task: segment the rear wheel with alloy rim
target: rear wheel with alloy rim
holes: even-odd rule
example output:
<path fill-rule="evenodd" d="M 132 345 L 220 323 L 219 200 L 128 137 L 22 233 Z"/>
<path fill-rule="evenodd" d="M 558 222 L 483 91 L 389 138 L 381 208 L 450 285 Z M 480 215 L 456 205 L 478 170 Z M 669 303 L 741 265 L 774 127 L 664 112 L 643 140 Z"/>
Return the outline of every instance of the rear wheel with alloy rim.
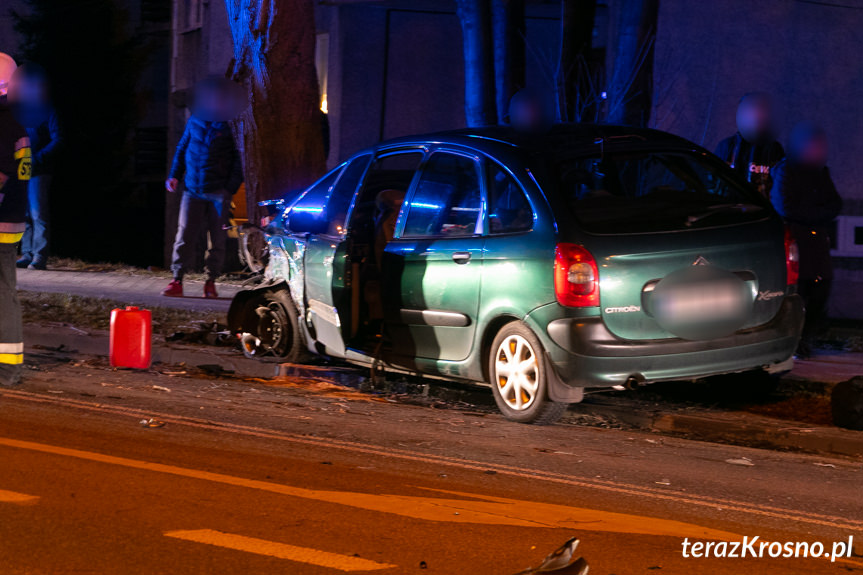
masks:
<path fill-rule="evenodd" d="M 567 404 L 552 401 L 548 395 L 548 381 L 541 343 L 529 328 L 520 322 L 513 322 L 504 326 L 497 335 L 491 346 L 488 370 L 490 382 L 498 408 L 508 420 L 524 423 L 549 424 L 557 420 L 566 409 Z"/>

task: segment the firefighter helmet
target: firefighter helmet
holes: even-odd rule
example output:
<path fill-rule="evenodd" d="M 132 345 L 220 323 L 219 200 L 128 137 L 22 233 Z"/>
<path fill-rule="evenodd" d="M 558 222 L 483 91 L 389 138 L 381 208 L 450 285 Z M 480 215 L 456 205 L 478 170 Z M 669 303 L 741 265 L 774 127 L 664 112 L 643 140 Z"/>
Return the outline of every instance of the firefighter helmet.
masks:
<path fill-rule="evenodd" d="M 0 96 L 5 95 L 8 89 L 9 82 L 17 66 L 14 59 L 10 56 L 4 53 L 0 52 Z"/>

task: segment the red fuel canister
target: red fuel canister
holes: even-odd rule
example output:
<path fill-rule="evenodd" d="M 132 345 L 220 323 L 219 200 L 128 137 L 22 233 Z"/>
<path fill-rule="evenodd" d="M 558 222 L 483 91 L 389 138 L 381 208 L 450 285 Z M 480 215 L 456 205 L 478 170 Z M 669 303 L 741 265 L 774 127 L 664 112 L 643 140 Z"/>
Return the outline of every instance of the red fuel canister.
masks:
<path fill-rule="evenodd" d="M 150 310 L 145 310 L 134 307 L 128 307 L 124 309 L 115 309 L 111 311 L 110 332 L 110 364 L 114 367 L 119 367 L 141 369 L 149 369 L 151 361 L 152 318 Z"/>

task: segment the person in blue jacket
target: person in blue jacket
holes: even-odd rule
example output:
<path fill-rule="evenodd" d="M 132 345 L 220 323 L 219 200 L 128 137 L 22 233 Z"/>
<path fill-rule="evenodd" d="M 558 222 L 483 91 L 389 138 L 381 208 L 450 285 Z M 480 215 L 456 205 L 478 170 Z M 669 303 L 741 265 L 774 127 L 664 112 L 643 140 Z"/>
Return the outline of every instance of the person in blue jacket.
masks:
<path fill-rule="evenodd" d="M 211 246 L 206 261 L 208 279 L 204 288 L 204 297 L 217 298 L 215 280 L 221 275 L 225 257 L 225 249 L 232 196 L 243 182 L 242 163 L 229 122 L 231 106 L 231 87 L 225 79 L 208 79 L 198 85 L 191 117 L 178 144 L 166 186 L 168 192 L 177 192 L 181 177 L 184 184 L 171 267 L 174 279 L 163 292 L 164 296 L 183 297 L 183 278 L 198 248 L 198 239 L 205 228 L 209 234 Z"/>

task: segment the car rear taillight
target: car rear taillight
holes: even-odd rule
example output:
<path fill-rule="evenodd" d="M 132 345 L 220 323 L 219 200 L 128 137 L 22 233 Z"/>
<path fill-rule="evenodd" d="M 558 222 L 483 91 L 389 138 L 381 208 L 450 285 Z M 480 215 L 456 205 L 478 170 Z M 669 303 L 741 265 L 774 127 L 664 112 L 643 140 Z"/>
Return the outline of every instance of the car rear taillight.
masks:
<path fill-rule="evenodd" d="M 799 277 L 799 251 L 798 246 L 790 231 L 786 227 L 784 241 L 786 265 L 786 284 L 789 286 L 797 284 Z"/>
<path fill-rule="evenodd" d="M 581 246 L 567 243 L 558 243 L 555 250 L 554 283 L 556 299 L 561 305 L 573 307 L 587 307 L 599 305 L 599 295 L 598 268 L 595 260 L 588 250 Z"/>

